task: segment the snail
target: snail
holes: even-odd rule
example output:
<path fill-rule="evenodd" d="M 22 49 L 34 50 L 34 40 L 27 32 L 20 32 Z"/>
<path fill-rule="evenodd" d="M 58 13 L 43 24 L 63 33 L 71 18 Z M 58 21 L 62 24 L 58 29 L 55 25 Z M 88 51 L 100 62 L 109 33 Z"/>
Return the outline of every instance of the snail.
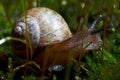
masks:
<path fill-rule="evenodd" d="M 26 37 L 26 32 L 28 32 L 32 46 L 33 51 L 33 55 L 32 56 L 33 60 L 37 62 L 43 70 L 47 69 L 50 66 L 57 65 L 66 66 L 67 62 L 73 58 L 75 58 L 75 59 L 80 57 L 82 53 L 85 53 L 90 50 L 95 50 L 99 48 L 99 47 L 102 43 L 102 41 L 99 35 L 95 30 L 94 28 L 97 23 L 102 17 L 102 16 L 95 20 L 91 26 L 83 32 L 84 31 L 77 32 L 77 33 L 73 35 L 70 30 L 66 22 L 60 14 L 59 14 L 55 11 L 51 9 L 43 7 L 36 7 L 38 8 L 33 8 L 28 10 L 26 16 L 26 17 L 23 15 L 19 17 L 16 21 L 15 25 L 12 30 L 12 35 L 10 36 L 14 37 L 19 38 L 27 42 Z M 26 45 L 23 43 L 19 41 L 14 41 L 16 40 L 12 41 L 11 42 L 11 46 L 14 53 L 19 57 L 25 58 L 26 56 Z"/>

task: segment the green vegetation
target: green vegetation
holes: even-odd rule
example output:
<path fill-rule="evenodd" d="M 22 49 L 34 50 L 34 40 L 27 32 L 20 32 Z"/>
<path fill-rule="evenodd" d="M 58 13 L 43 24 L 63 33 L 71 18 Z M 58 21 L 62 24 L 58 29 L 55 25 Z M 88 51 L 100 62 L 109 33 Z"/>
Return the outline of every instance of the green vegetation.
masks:
<path fill-rule="evenodd" d="M 87 27 L 101 14 L 102 14 L 106 15 L 104 19 L 97 25 L 98 29 L 100 27 L 106 26 L 110 24 L 114 27 L 106 31 L 101 32 L 100 34 L 103 40 L 104 44 L 102 45 L 101 45 L 100 49 L 96 51 L 92 51 L 86 54 L 78 61 L 75 60 L 74 63 L 69 63 L 67 68 L 66 69 L 66 73 L 64 70 L 66 76 L 65 79 L 67 80 L 75 78 L 77 80 L 119 80 L 120 78 L 120 1 L 118 0 L 1 0 L 0 3 L 0 40 L 7 37 L 11 35 L 11 30 L 14 25 L 15 21 L 21 13 L 23 13 L 27 9 L 38 6 L 47 7 L 52 9 L 56 11 L 62 15 L 68 24 L 72 32 L 75 33 L 81 29 L 83 27 Z M 0 76 L 0 80 L 13 80 L 14 78 L 15 77 L 19 79 L 26 80 L 40 80 L 44 79 L 40 75 L 40 69 L 38 65 L 34 62 L 27 64 L 27 69 L 31 71 L 29 75 L 23 74 L 24 75 L 18 73 L 20 72 L 20 70 L 26 71 L 25 65 L 23 64 L 27 63 L 23 60 L 15 56 L 12 51 L 10 47 L 10 40 L 8 39 L 2 44 L 0 44 Z M 62 77 L 56 74 L 62 73 L 60 72 L 55 73 L 49 72 L 45 77 L 46 79 L 49 78 L 49 75 L 52 75 L 52 80 L 61 80 L 64 78 L 60 79 Z M 6 55 L 8 59 L 8 63 L 6 63 L 3 57 L 3 53 Z M 17 62 L 18 64 L 16 65 L 13 64 Z M 35 69 L 32 67 L 33 65 Z M 72 78 L 70 77 L 72 74 Z M 19 74 L 20 75 L 15 75 L 18 74 Z M 1 51 L 3 52 L 2 54 Z"/>

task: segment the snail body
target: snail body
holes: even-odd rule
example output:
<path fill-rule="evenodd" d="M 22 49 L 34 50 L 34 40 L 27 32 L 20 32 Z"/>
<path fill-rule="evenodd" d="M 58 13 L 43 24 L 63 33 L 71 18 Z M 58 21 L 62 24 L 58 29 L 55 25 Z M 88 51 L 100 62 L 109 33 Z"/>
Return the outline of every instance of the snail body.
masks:
<path fill-rule="evenodd" d="M 57 65 L 61 65 L 65 67 L 69 61 L 72 61 L 74 59 L 80 59 L 78 58 L 82 57 L 83 54 L 86 53 L 91 50 L 97 50 L 102 42 L 98 34 L 93 35 L 91 36 L 92 35 L 87 35 L 87 38 L 83 38 L 84 41 L 82 41 L 82 37 L 80 34 L 83 32 L 79 32 L 77 33 L 70 38 L 62 42 L 54 44 L 55 45 L 51 45 L 44 48 L 40 51 L 40 48 L 42 47 L 38 47 L 38 49 L 35 53 L 34 60 L 39 64 L 41 64 L 41 68 L 45 69 L 44 70 L 48 68 L 51 64 L 52 66 Z M 86 31 L 89 32 L 89 30 Z M 79 40 L 80 38 L 81 40 Z"/>
<path fill-rule="evenodd" d="M 30 36 L 30 38 L 33 50 L 33 60 L 35 60 L 39 65 L 40 63 L 41 68 L 47 69 L 49 66 L 54 65 L 59 65 L 66 66 L 66 65 L 69 60 L 69 59 L 76 58 L 80 58 L 78 57 L 82 54 L 80 53 L 85 53 L 90 50 L 98 49 L 102 42 L 102 41 L 99 35 L 97 34 L 91 34 L 94 30 L 93 26 L 97 23 L 98 20 L 93 23 L 95 24 L 91 26 L 93 27 L 92 28 L 88 28 L 85 32 L 81 31 L 72 36 L 72 34 L 67 24 L 63 18 L 56 12 L 50 9 L 42 7 L 37 7 L 39 8 L 34 8 L 27 11 L 26 19 L 24 16 L 19 17 L 16 22 L 15 25 L 12 30 L 12 37 L 20 38 L 21 39 L 26 40 L 26 35 L 25 37 L 26 31 L 27 31 Z M 11 43 L 12 49 L 15 54 L 20 57 L 25 57 L 26 55 L 26 49 L 25 47 L 26 45 L 18 41 L 12 41 Z M 28 26 L 28 30 L 27 28 Z M 73 56 L 70 56 L 71 55 Z"/>

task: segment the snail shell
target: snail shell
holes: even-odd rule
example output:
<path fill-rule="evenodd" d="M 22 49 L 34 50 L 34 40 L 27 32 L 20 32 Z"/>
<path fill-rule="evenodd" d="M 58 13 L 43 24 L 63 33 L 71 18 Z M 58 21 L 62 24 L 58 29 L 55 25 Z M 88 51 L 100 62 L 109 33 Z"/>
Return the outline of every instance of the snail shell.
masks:
<path fill-rule="evenodd" d="M 22 16 L 18 18 L 15 24 L 15 25 L 12 30 L 12 37 L 14 37 L 22 39 L 27 41 L 26 38 L 27 40 L 26 33 L 28 32 L 32 45 L 33 51 L 37 46 L 41 46 L 52 45 L 56 43 L 62 42 L 62 41 L 66 40 L 72 36 L 72 34 L 67 24 L 64 19 L 63 19 L 61 15 L 60 15 L 56 12 L 55 11 L 48 8 L 40 7 L 36 8 L 33 8 L 28 10 L 27 13 L 26 17 L 22 15 Z M 18 44 L 18 42 L 14 41 L 12 41 L 12 43 L 13 51 L 19 53 L 21 50 L 22 52 L 24 48 L 25 49 L 24 45 L 20 43 L 19 47 Z M 18 51 L 16 51 L 17 49 Z M 21 48 L 22 46 L 22 49 Z"/>
<path fill-rule="evenodd" d="M 34 17 L 37 19 L 40 30 L 40 41 L 39 45 L 42 46 L 49 45 L 61 42 L 67 39 L 71 36 L 71 32 L 69 28 L 68 27 L 67 23 L 65 21 L 62 17 L 63 16 L 61 16 L 56 12 L 52 10 L 47 8 L 39 7 L 40 8 L 35 8 L 28 10 L 27 15 Z"/>

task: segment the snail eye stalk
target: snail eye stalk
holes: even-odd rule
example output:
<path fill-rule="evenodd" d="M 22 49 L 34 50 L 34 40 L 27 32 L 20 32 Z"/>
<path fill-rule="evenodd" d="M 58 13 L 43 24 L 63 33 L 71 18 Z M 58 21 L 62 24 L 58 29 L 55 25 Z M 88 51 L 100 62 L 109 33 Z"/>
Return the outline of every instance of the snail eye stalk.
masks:
<path fill-rule="evenodd" d="M 91 35 L 94 34 L 98 33 L 104 30 L 104 27 L 98 29 L 96 29 L 90 32 Z M 113 28 L 113 24 L 112 26 L 111 24 L 107 26 L 106 29 Z"/>

